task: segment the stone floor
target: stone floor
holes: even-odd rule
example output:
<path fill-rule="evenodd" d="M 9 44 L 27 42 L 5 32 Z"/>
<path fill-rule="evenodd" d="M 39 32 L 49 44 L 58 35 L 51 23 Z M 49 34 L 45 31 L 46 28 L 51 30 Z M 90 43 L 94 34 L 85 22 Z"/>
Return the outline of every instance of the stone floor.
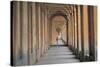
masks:
<path fill-rule="evenodd" d="M 38 61 L 36 65 L 49 64 L 55 64 L 66 63 L 70 63 L 79 62 L 79 60 L 75 58 L 75 54 L 74 56 L 71 51 L 70 51 L 68 47 L 64 46 L 54 46 L 56 47 L 51 47 L 46 54 L 42 57 L 41 58 L 39 62 Z"/>

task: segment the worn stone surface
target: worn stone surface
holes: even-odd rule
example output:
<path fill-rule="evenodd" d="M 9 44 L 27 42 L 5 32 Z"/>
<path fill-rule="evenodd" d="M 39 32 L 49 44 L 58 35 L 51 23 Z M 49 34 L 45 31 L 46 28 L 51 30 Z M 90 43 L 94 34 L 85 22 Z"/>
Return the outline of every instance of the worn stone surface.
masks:
<path fill-rule="evenodd" d="M 79 62 L 79 60 L 77 59 L 75 59 L 75 55 L 71 54 L 73 53 L 67 48 L 69 47 L 62 46 L 58 46 L 60 47 L 57 46 L 55 47 L 51 47 L 46 54 L 42 57 L 41 58 L 39 62 L 37 62 L 37 65 L 48 64 L 53 64 L 66 63 L 70 63 Z"/>

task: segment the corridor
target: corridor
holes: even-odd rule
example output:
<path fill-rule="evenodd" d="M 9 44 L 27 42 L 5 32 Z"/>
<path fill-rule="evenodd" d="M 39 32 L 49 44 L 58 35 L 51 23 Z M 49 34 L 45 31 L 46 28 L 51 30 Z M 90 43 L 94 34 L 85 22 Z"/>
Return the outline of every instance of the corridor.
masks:
<path fill-rule="evenodd" d="M 33 65 L 52 64 L 68 63 L 83 62 L 96 61 L 97 59 L 97 8 L 96 6 L 86 5 L 68 4 L 50 3 L 37 2 L 19 1 L 12 1 L 11 4 L 11 65 L 14 66 Z"/>
<path fill-rule="evenodd" d="M 44 57 L 41 57 L 40 61 L 36 63 L 37 65 L 48 64 L 55 64 L 66 63 L 70 63 L 81 62 L 79 60 L 75 58 L 75 54 L 74 56 L 73 54 L 69 49 L 67 46 L 51 46 L 49 50 L 42 56 Z"/>

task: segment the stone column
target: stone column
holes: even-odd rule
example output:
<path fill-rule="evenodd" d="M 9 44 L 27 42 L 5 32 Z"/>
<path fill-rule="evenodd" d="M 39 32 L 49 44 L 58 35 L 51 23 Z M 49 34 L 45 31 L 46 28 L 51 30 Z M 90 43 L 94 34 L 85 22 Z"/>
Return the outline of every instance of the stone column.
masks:
<path fill-rule="evenodd" d="M 11 65 L 18 65 L 18 62 L 20 62 L 20 57 L 19 59 L 20 55 L 20 51 L 21 49 L 20 44 L 21 46 L 20 41 L 20 2 L 11 2 L 11 8 L 12 6 L 11 10 L 12 14 L 11 15 L 11 20 L 12 18 L 11 23 L 11 34 L 12 40 L 11 38 L 12 42 L 11 44 L 12 48 L 11 46 L 12 51 L 11 52 L 12 56 L 11 60 L 12 58 Z"/>
<path fill-rule="evenodd" d="M 82 47 L 81 40 L 82 42 L 81 37 L 81 32 L 82 34 L 81 29 L 81 12 L 80 8 L 81 8 L 79 4 L 77 7 L 77 13 L 78 11 L 77 18 L 78 19 L 77 22 L 78 27 L 77 30 L 78 38 L 77 43 L 78 41 L 78 46 L 77 53 L 78 51 L 77 56 L 80 60 L 80 55 L 82 50 L 81 47 Z"/>
<path fill-rule="evenodd" d="M 72 51 L 74 47 L 74 7 L 72 10 Z"/>
<path fill-rule="evenodd" d="M 43 13 L 44 17 L 44 20 L 43 18 L 44 22 L 44 26 L 43 24 L 44 30 L 44 35 L 43 33 L 44 37 L 44 43 L 43 54 L 47 51 L 45 51 L 46 49 L 47 42 L 46 44 L 46 42 L 47 38 L 46 40 L 47 35 L 46 32 L 47 34 L 46 29 L 46 21 L 47 23 L 46 18 L 47 18 L 46 13 L 46 9 L 44 4 L 43 7 L 43 11 L 44 15 Z"/>
<path fill-rule="evenodd" d="M 42 15 L 41 8 L 41 4 L 38 4 L 38 14 L 39 12 L 38 17 L 39 30 L 39 56 L 38 60 L 39 60 L 42 54 L 42 31 L 43 33 L 42 28 L 42 18 L 41 20 Z"/>
<path fill-rule="evenodd" d="M 47 51 L 48 45 L 48 28 L 47 21 L 48 23 L 47 16 L 47 8 L 45 6 L 45 53 Z"/>
<path fill-rule="evenodd" d="M 39 6 L 41 6 L 38 2 L 38 23 L 39 27 L 38 25 L 39 29 L 38 32 L 39 30 L 39 36 L 38 34 L 39 38 L 39 42 L 38 51 L 38 56 L 37 54 L 38 58 L 38 62 L 39 61 L 41 54 L 41 45 L 42 47 L 41 43 L 42 45 L 41 38 L 41 7 Z"/>
<path fill-rule="evenodd" d="M 68 19 L 66 22 L 66 44 L 68 47 Z"/>
<path fill-rule="evenodd" d="M 45 8 L 44 7 L 45 7 L 43 3 L 43 22 L 44 22 L 43 25 L 44 31 L 43 29 L 44 34 L 43 32 L 44 37 L 43 38 L 44 42 L 43 47 L 43 53 L 44 55 L 45 48 L 45 44 L 46 46 L 45 41 L 45 34 L 46 36 L 45 31 Z"/>
<path fill-rule="evenodd" d="M 98 50 L 97 45 L 97 6 L 95 6 L 93 7 L 94 19 L 94 41 L 95 51 L 94 55 L 95 53 L 95 60 L 97 60 L 97 48 Z"/>
<path fill-rule="evenodd" d="M 42 56 L 44 52 L 44 44 L 45 46 L 44 40 L 44 36 L 45 38 L 44 33 L 44 7 L 42 3 L 41 5 L 41 12 L 42 12 L 41 16 L 42 14 L 41 18 L 42 22 L 41 20 L 42 26 L 41 27 L 42 31 L 41 29 L 42 32 L 41 39 L 42 37 L 41 41 L 42 39 L 42 44 L 41 49 L 42 47 L 41 54 Z"/>
<path fill-rule="evenodd" d="M 33 4 L 29 3 L 28 4 L 28 64 L 30 64 L 31 60 L 32 50 L 31 49 L 33 44 L 32 43 L 32 6 L 31 5 Z"/>
<path fill-rule="evenodd" d="M 73 26 L 72 28 L 73 24 L 73 20 L 72 13 L 71 14 L 71 18 L 70 16 L 71 24 L 71 48 L 73 45 Z"/>
<path fill-rule="evenodd" d="M 28 8 L 29 12 L 29 22 L 30 20 L 29 24 L 29 28 L 28 26 L 29 30 L 29 46 L 30 44 L 29 51 L 29 64 L 35 64 L 36 62 L 36 44 L 37 46 L 36 41 L 36 9 L 35 11 L 36 7 L 36 3 L 29 3 L 29 8 L 28 6 L 29 10 Z"/>
<path fill-rule="evenodd" d="M 73 46 L 74 44 L 73 51 L 75 48 L 75 9 L 73 5 L 73 22 L 74 20 L 73 25 Z"/>
<path fill-rule="evenodd" d="M 83 23 L 84 25 L 83 20 L 83 5 L 80 5 L 80 12 L 81 24 L 80 22 L 81 26 L 80 25 L 81 29 L 80 27 L 81 31 L 81 48 L 80 57 L 80 61 L 84 61 L 84 35 L 83 31 L 84 33 L 83 28 Z"/>
<path fill-rule="evenodd" d="M 21 42 L 22 48 L 22 55 L 23 63 L 21 64 L 26 65 L 28 64 L 28 52 L 27 54 L 28 50 L 28 47 L 27 49 L 28 45 L 28 14 L 27 10 L 28 12 L 27 6 L 27 2 L 22 2 L 21 5 L 22 3 L 21 7 L 22 5 L 22 14 L 21 18 L 22 16 L 21 21 L 22 19 L 21 25 L 21 29 L 22 27 L 21 32 L 21 38 L 22 36 L 21 40 L 22 38 L 22 44 Z"/>
<path fill-rule="evenodd" d="M 72 47 L 72 22 L 73 24 L 72 17 L 72 12 L 70 15 L 70 44 Z"/>
<path fill-rule="evenodd" d="M 75 32 L 75 51 L 76 53 L 77 45 L 77 15 L 76 6 L 74 7 L 75 9 L 74 8 L 75 14 L 75 16 L 74 14 L 75 20 L 74 24 L 75 28 L 74 26 L 75 30 L 74 28 Z"/>
<path fill-rule="evenodd" d="M 36 10 L 35 8 L 36 14 L 36 47 L 35 45 L 36 53 L 36 62 L 38 62 L 39 58 L 39 13 L 40 15 L 39 10 L 39 5 L 40 4 L 36 3 Z"/>
<path fill-rule="evenodd" d="M 47 36 L 47 42 L 46 51 L 46 53 L 49 47 L 49 33 L 48 35 L 49 31 L 49 25 L 48 14 L 48 10 L 46 6 L 46 13 L 45 11 L 46 15 L 45 18 L 46 16 L 46 24 L 47 34 L 46 32 Z"/>
<path fill-rule="evenodd" d="M 68 35 L 68 46 L 72 45 L 71 44 L 71 19 L 70 18 L 71 16 L 69 14 L 68 19 L 68 33 L 67 31 Z"/>
<path fill-rule="evenodd" d="M 97 8 L 94 8 L 94 6 L 88 6 L 88 12 L 89 18 L 88 16 L 89 20 L 89 52 L 90 60 L 93 61 L 95 60 L 95 53 L 96 55 L 95 50 L 95 39 L 96 33 L 93 33 L 97 31 L 93 29 L 96 29 L 94 28 L 96 25 L 95 26 L 96 22 L 96 18 L 95 20 L 96 15 L 97 14 L 93 12 L 97 12 L 93 10 Z"/>
<path fill-rule="evenodd" d="M 45 49 L 45 44 L 46 46 L 45 39 L 46 35 L 45 30 L 45 7 L 43 3 L 43 8 L 44 6 L 43 10 L 44 14 L 43 13 L 44 17 L 44 44 L 43 53 L 44 55 Z"/>
<path fill-rule="evenodd" d="M 73 22 L 74 20 L 73 25 L 73 36 L 74 46 L 73 49 L 75 54 L 76 51 L 75 50 L 77 47 L 77 41 L 76 43 L 77 39 L 76 36 L 77 38 L 76 31 L 76 24 L 77 26 L 76 21 L 76 9 L 74 4 L 73 9 Z"/>
<path fill-rule="evenodd" d="M 84 54 L 85 56 L 89 56 L 89 44 L 88 31 L 88 10 L 86 5 L 84 5 L 83 8 L 83 34 L 84 38 L 83 36 L 84 41 L 83 39 L 84 45 L 83 43 L 84 47 L 83 46 L 84 49 Z"/>
<path fill-rule="evenodd" d="M 78 18 L 78 13 L 79 15 L 78 9 L 78 5 L 74 6 L 76 7 L 76 22 L 77 26 L 76 24 L 76 29 L 77 41 L 76 40 L 77 44 L 75 45 L 77 45 L 76 49 L 76 53 L 77 59 L 79 55 L 78 56 L 79 52 L 79 42 L 78 44 L 79 40 L 79 36 L 78 29 L 79 28 L 78 24 L 78 20 L 81 20 L 79 19 Z"/>
<path fill-rule="evenodd" d="M 79 4 L 78 6 L 78 40 L 79 48 L 78 50 L 80 53 L 81 49 L 81 21 L 80 8 L 81 8 Z"/>

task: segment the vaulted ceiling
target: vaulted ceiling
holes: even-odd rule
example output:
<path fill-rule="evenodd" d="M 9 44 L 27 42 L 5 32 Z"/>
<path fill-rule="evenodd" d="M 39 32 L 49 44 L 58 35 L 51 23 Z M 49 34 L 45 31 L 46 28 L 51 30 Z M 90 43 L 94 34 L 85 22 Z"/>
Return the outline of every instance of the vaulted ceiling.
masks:
<path fill-rule="evenodd" d="M 58 11 L 61 11 L 67 14 L 68 13 L 71 11 L 72 7 L 71 8 L 72 5 L 60 4 L 46 4 L 48 11 L 49 9 L 49 14 L 51 14 Z"/>
<path fill-rule="evenodd" d="M 74 13 L 73 12 L 74 5 L 66 4 L 56 4 L 46 3 L 45 5 L 48 11 L 48 17 L 52 18 L 54 16 L 59 15 L 64 16 L 67 17 L 65 16 L 70 17 L 70 14 Z"/>

